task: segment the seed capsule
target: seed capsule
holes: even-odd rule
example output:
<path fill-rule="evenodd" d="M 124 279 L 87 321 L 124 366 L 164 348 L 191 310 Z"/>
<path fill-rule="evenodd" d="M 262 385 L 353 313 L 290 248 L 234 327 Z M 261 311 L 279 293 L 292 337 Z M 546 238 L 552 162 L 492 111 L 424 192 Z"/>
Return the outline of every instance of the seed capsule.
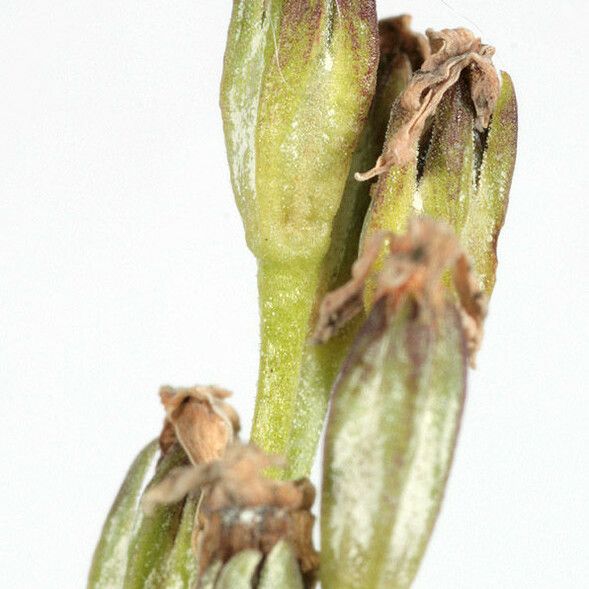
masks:
<path fill-rule="evenodd" d="M 181 586 L 192 586 L 197 577 L 198 567 L 192 544 L 200 492 L 185 498 L 185 493 L 177 497 L 183 501 L 169 501 L 170 479 L 182 465 L 207 463 L 220 457 L 239 431 L 239 419 L 234 409 L 226 402 L 229 392 L 213 386 L 197 386 L 190 388 L 161 387 L 160 396 L 166 410 L 166 420 L 160 438 L 146 447 L 132 465 L 108 517 L 96 550 L 88 582 L 89 589 L 104 587 L 142 588 L 149 585 L 165 589 Z M 159 446 L 161 453 L 153 478 L 148 482 Z M 159 501 L 162 491 L 168 502 Z"/>
<path fill-rule="evenodd" d="M 324 589 L 399 589 L 410 587 L 426 547 L 440 508 L 456 442 L 465 395 L 468 352 L 479 339 L 466 329 L 465 325 L 477 325 L 481 330 L 485 309 L 483 298 L 469 272 L 466 259 L 449 227 L 426 219 L 411 220 L 406 236 L 390 236 L 383 267 L 377 280 L 374 306 L 358 335 L 343 366 L 334 389 L 325 442 L 321 519 L 321 578 Z M 326 298 L 322 311 L 319 332 L 340 316 L 338 309 L 360 299 L 377 249 L 373 247 L 371 259 L 358 261 L 352 280 Z M 449 269 L 453 269 L 460 305 L 453 302 L 442 280 Z"/>
<path fill-rule="evenodd" d="M 165 577 L 167 561 L 174 547 L 175 538 L 181 522 L 184 502 L 178 504 L 161 506 L 156 507 L 150 515 L 144 514 L 142 510 L 138 511 L 132 538 L 129 545 L 128 564 L 123 585 L 124 589 L 142 589 L 149 586 L 159 586 Z M 155 475 L 147 488 L 147 492 L 165 478 L 174 469 L 188 462 L 187 457 L 182 448 L 177 443 L 159 463 Z"/>
<path fill-rule="evenodd" d="M 156 455 L 158 451 L 158 443 L 155 439 L 143 449 L 132 464 L 122 484 L 104 524 L 100 539 L 96 547 L 88 580 L 88 589 L 104 589 L 122 586 L 128 562 L 128 548 L 133 530 L 133 523 L 136 517 L 141 495 L 155 466 Z"/>
<path fill-rule="evenodd" d="M 353 150 L 358 140 L 374 89 L 378 53 L 374 1 L 356 0 L 339 3 L 323 0 L 262 0 L 235 0 L 228 37 L 221 93 L 221 104 L 232 180 L 238 205 L 242 214 L 249 246 L 259 259 L 291 262 L 298 258 L 320 260 L 327 250 L 333 218 L 339 206 Z"/>
<path fill-rule="evenodd" d="M 372 170 L 358 177 L 365 178 L 379 175 L 365 224 L 360 251 L 364 250 L 372 236 L 383 230 L 403 233 L 411 216 L 424 214 L 451 224 L 471 259 L 484 291 L 490 296 L 494 284 L 497 263 L 496 250 L 498 235 L 504 222 L 515 161 L 517 138 L 517 108 L 513 86 L 507 73 L 496 74 L 491 63 L 492 50 L 462 28 L 453 31 L 429 32 L 432 54 L 426 61 L 422 72 L 414 75 L 404 92 L 393 106 L 383 153 Z M 372 303 L 375 287 L 374 280 L 369 280 L 365 303 L 368 309 Z"/>
<path fill-rule="evenodd" d="M 228 563 L 236 555 L 253 550 L 264 556 L 270 553 L 275 545 L 283 541 L 288 541 L 296 558 L 297 566 L 308 584 L 314 580 L 318 562 L 317 555 L 312 544 L 312 532 L 314 517 L 309 512 L 315 497 L 314 488 L 307 479 L 292 481 L 278 481 L 267 478 L 262 473 L 264 469 L 277 464 L 277 459 L 267 455 L 252 445 L 236 444 L 228 448 L 223 458 L 203 465 L 183 467 L 172 470 L 165 479 L 148 491 L 144 500 L 152 511 L 156 505 L 176 504 L 187 495 L 202 493 L 201 512 L 203 529 L 197 535 L 196 549 L 201 574 L 206 575 L 210 567 L 217 562 Z"/>
<path fill-rule="evenodd" d="M 458 313 L 450 306 L 445 308 L 436 328 L 419 316 L 413 303 L 406 304 L 388 326 L 383 302 L 376 305 L 356 343 L 335 391 L 328 426 L 324 459 L 324 481 L 322 507 L 322 553 L 321 576 L 324 589 L 392 589 L 409 587 L 418 567 L 439 511 L 452 459 L 464 401 L 466 378 L 466 359 L 464 339 Z"/>

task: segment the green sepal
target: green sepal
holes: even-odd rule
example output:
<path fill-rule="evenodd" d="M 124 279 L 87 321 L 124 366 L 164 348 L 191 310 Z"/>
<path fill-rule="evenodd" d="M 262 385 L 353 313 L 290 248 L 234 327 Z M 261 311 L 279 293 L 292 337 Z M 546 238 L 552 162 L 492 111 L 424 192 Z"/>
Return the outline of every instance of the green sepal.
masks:
<path fill-rule="evenodd" d="M 144 589 L 160 587 L 166 575 L 166 566 L 168 557 L 173 549 L 176 536 L 182 517 L 184 502 L 170 505 L 161 505 L 155 508 L 153 513 L 149 515 L 145 514 L 142 509 L 138 510 L 131 541 L 129 547 L 128 565 L 123 585 L 124 589 Z M 147 489 L 160 482 L 169 474 L 171 470 L 188 462 L 186 455 L 178 443 L 159 462 L 154 476 L 147 487 Z"/>
<path fill-rule="evenodd" d="M 439 511 L 452 460 L 465 396 L 466 374 L 466 350 L 460 320 L 454 307 L 448 304 L 435 322 L 410 301 L 392 318 L 387 318 L 385 303 L 382 299 L 375 306 L 359 334 L 345 363 L 335 388 L 328 422 L 325 445 L 321 526 L 321 577 L 323 589 L 395 589 L 409 587 L 415 575 Z"/>
<path fill-rule="evenodd" d="M 262 558 L 262 554 L 258 551 L 249 549 L 240 552 L 233 556 L 222 568 L 215 585 L 215 589 L 252 589 L 256 572 Z"/>
<path fill-rule="evenodd" d="M 490 296 L 494 287 L 497 267 L 497 240 L 505 219 L 516 156 L 517 142 L 517 105 L 513 84 L 508 74 L 501 72 L 501 89 L 486 135 L 475 132 L 473 109 L 465 83 L 461 80 L 446 92 L 435 114 L 430 138 L 424 137 L 419 148 L 415 146 L 415 159 L 404 167 L 394 165 L 380 176 L 373 190 L 373 195 L 362 233 L 360 249 L 374 235 L 380 231 L 404 232 L 411 216 L 425 214 L 452 226 L 473 263 L 475 273 L 480 279 L 483 290 Z M 392 107 L 387 137 L 392 136 L 400 122 L 398 103 Z M 367 280 L 365 300 L 366 309 L 370 308 L 375 289 L 374 278 Z M 376 272 L 380 267 L 380 261 L 373 266 Z M 418 174 L 422 158 L 423 174 Z"/>
<path fill-rule="evenodd" d="M 192 547 L 193 534 L 200 498 L 189 496 L 185 502 L 180 523 L 175 538 L 173 546 L 165 564 L 164 578 L 159 588 L 168 589 L 194 588 L 198 575 L 198 562 Z"/>
<path fill-rule="evenodd" d="M 283 540 L 274 546 L 266 558 L 261 572 L 258 585 L 258 589 L 304 589 L 304 585 L 298 562 L 289 543 Z"/>
<path fill-rule="evenodd" d="M 104 589 L 122 586 L 128 561 L 128 549 L 133 529 L 133 523 L 135 519 L 141 495 L 155 465 L 155 458 L 159 448 L 158 441 L 154 440 L 141 451 L 130 467 L 105 521 L 100 538 L 94 553 L 87 584 L 88 589 Z"/>
<path fill-rule="evenodd" d="M 464 224 L 474 186 L 475 176 L 474 125 L 474 111 L 466 84 L 462 79 L 446 92 L 435 114 L 430 145 L 425 159 L 423 175 L 419 184 L 420 207 L 424 214 L 434 219 L 444 219 L 458 235 Z"/>
<path fill-rule="evenodd" d="M 495 284 L 497 264 L 497 244 L 499 233 L 504 223 L 516 158 L 517 144 L 517 104 L 515 92 L 511 78 L 507 73 L 501 72 L 502 88 L 492 118 L 485 145 L 476 194 L 472 197 L 461 238 L 462 242 L 472 259 L 475 272 L 481 280 L 481 286 L 490 297 Z"/>
<path fill-rule="evenodd" d="M 209 566 L 199 579 L 197 585 L 197 589 L 214 589 L 220 571 L 222 566 L 222 563 L 219 559 Z"/>

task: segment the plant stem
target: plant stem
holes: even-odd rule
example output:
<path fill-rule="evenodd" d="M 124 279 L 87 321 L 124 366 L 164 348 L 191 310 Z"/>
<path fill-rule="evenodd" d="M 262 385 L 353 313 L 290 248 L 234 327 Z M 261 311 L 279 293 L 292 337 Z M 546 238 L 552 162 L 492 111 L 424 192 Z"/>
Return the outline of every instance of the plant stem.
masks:
<path fill-rule="evenodd" d="M 285 455 L 291 428 L 303 352 L 309 329 L 309 319 L 311 315 L 319 280 L 317 264 L 268 262 L 259 261 L 258 284 L 260 296 L 261 338 L 260 370 L 251 439 L 266 451 L 275 454 Z"/>

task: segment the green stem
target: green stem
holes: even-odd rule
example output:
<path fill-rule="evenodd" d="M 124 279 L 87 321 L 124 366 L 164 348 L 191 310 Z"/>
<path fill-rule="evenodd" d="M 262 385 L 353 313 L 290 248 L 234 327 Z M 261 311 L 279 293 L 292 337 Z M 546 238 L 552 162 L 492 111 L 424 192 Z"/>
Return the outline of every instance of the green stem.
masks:
<path fill-rule="evenodd" d="M 326 344 L 318 345 L 308 340 L 303 349 L 298 381 L 295 405 L 287 452 L 287 478 L 295 479 L 309 475 L 322 429 L 333 384 L 347 350 L 359 325 L 359 321 L 353 321 L 341 332 Z M 330 248 L 321 265 L 319 287 L 315 294 L 315 302 L 319 303 L 327 291 L 338 287 L 349 279 L 351 266 L 357 257 L 359 240 L 362 224 L 369 201 L 369 183 L 361 184 L 353 179 L 353 171 L 362 168 L 366 160 L 375 159 L 372 133 L 367 129 L 352 162 L 352 170 L 340 207 L 333 224 Z M 315 318 L 312 314 L 309 324 L 314 325 Z"/>
<path fill-rule="evenodd" d="M 298 386 L 295 410 L 287 454 L 288 466 L 285 478 L 296 479 L 310 474 L 326 414 L 330 395 L 334 382 L 346 353 L 352 342 L 360 322 L 355 320 L 346 326 L 344 330 L 336 337 L 325 344 L 319 345 L 308 344 L 304 350 Z"/>
<path fill-rule="evenodd" d="M 292 423 L 303 351 L 309 332 L 309 319 L 312 312 L 319 280 L 319 268 L 314 263 L 284 263 L 259 261 L 258 284 L 260 296 L 261 342 L 260 368 L 257 397 L 251 436 L 252 441 L 269 453 L 285 455 Z"/>

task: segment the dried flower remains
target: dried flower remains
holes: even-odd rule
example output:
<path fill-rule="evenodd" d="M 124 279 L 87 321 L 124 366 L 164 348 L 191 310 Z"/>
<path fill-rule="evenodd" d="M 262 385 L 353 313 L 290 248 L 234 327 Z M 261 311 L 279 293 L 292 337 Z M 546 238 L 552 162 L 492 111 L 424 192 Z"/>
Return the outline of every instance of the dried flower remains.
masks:
<path fill-rule="evenodd" d="M 378 275 L 375 302 L 386 298 L 388 314 L 393 315 L 410 296 L 414 299 L 422 312 L 435 320 L 447 300 L 443 280 L 445 272 L 451 270 L 466 337 L 470 362 L 473 366 L 482 338 L 483 324 L 487 309 L 487 300 L 471 270 L 471 264 L 452 230 L 444 223 L 425 218 L 412 218 L 406 235 L 398 236 L 390 232 L 380 232 L 369 240 L 364 251 L 354 265 L 351 280 L 325 297 L 321 306 L 314 336 L 316 341 L 324 342 L 330 339 L 341 327 L 362 310 L 365 284 L 372 271 L 376 261 L 384 247 L 385 251 L 384 264 Z"/>
<path fill-rule="evenodd" d="M 488 127 L 493 110 L 499 94 L 500 84 L 498 75 L 492 63 L 495 48 L 484 44 L 467 29 L 459 28 L 439 31 L 426 30 L 431 52 L 399 97 L 395 128 L 387 140 L 384 151 L 372 169 L 364 173 L 356 173 L 356 179 L 363 181 L 386 172 L 393 164 L 403 166 L 411 162 L 415 156 L 415 148 L 428 120 L 435 112 L 446 91 L 457 82 L 463 70 L 468 76 L 471 97 L 476 113 L 475 128 L 481 132 Z"/>
<path fill-rule="evenodd" d="M 266 555 L 280 539 L 286 539 L 292 544 L 304 575 L 312 574 L 318 565 L 317 555 L 312 545 L 312 530 L 314 519 L 310 512 L 315 496 L 314 488 L 307 478 L 294 481 L 277 481 L 266 478 L 262 472 L 265 468 L 282 465 L 283 461 L 276 457 L 269 456 L 253 445 L 235 444 L 227 448 L 224 458 L 197 466 L 178 467 L 165 480 L 148 490 L 143 499 L 144 510 L 150 514 L 157 505 L 174 503 L 179 501 L 189 494 L 203 492 L 199 522 L 196 530 L 195 543 L 201 570 L 205 570 L 208 565 L 219 558 L 224 562 L 236 553 L 249 548 L 256 548 Z"/>
<path fill-rule="evenodd" d="M 160 446 L 165 454 L 176 440 L 182 445 L 192 464 L 202 464 L 221 457 L 227 446 L 233 442 L 240 429 L 239 417 L 235 409 L 225 400 L 232 395 L 229 391 L 215 386 L 196 386 L 188 388 L 175 388 L 166 385 L 160 389 L 160 398 L 166 411 L 166 418 L 160 438 Z"/>

